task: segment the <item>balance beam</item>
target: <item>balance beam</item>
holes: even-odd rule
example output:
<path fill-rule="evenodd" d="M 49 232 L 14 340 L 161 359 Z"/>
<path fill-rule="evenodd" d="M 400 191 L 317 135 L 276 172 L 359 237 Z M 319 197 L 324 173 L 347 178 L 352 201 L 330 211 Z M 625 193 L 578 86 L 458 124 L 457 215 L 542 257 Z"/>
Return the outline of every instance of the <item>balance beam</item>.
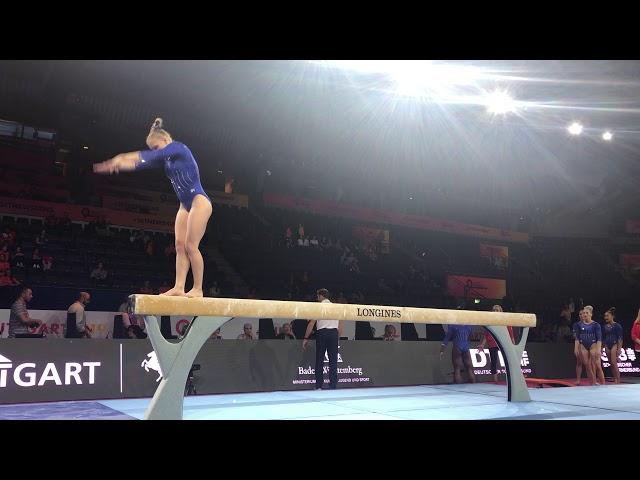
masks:
<path fill-rule="evenodd" d="M 217 298 L 194 298 L 136 294 L 129 297 L 129 313 L 144 316 L 148 334 L 158 360 L 162 374 L 162 380 L 145 414 L 145 419 L 181 419 L 183 411 L 184 389 L 188 373 L 199 350 L 212 333 L 225 323 L 235 317 L 264 318 L 299 318 L 317 320 L 361 321 L 378 322 L 437 324 L 457 324 L 483 326 L 489 330 L 502 350 L 507 372 L 508 388 L 508 401 L 531 401 L 520 365 L 529 327 L 536 327 L 536 318 L 535 314 L 493 312 L 368 305 Z M 176 343 L 167 342 L 161 335 L 157 316 L 178 315 L 198 317 L 198 322 L 191 321 L 182 340 Z M 520 342 L 514 345 L 508 333 L 507 326 L 524 327 Z"/>

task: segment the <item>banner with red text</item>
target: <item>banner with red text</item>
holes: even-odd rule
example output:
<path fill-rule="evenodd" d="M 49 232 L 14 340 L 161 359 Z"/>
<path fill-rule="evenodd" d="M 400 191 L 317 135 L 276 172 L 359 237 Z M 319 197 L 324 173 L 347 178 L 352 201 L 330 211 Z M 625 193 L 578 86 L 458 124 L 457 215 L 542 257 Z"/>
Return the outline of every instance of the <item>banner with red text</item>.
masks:
<path fill-rule="evenodd" d="M 92 207 L 31 200 L 0 197 L 0 214 L 27 216 L 39 218 L 45 218 L 52 215 L 59 217 L 67 216 L 74 222 L 88 222 L 100 220 L 105 220 L 111 225 L 150 230 L 169 232 L 174 232 L 174 215 L 164 217 L 157 215 L 141 214 L 96 207 Z"/>
<path fill-rule="evenodd" d="M 70 191 L 51 187 L 35 186 L 18 183 L 11 181 L 13 182 L 4 182 L 0 187 L 0 192 L 6 196 L 10 195 L 14 197 L 19 197 L 23 195 L 29 197 L 36 194 L 43 198 L 54 200 L 59 199 L 58 201 L 68 201 L 70 197 Z"/>
<path fill-rule="evenodd" d="M 125 211 L 151 215 L 157 215 L 167 217 L 174 217 L 179 207 L 179 203 L 177 199 L 174 198 L 174 203 L 172 204 L 133 199 L 125 196 L 121 197 L 109 196 L 102 196 L 102 204 L 104 208 L 121 211 Z"/>
<path fill-rule="evenodd" d="M 640 220 L 627 220 L 626 222 L 625 229 L 626 233 L 635 234 L 640 234 Z"/>
<path fill-rule="evenodd" d="M 153 209 L 164 208 L 170 206 L 175 214 L 178 204 L 177 198 L 174 193 L 164 193 L 145 190 L 120 188 L 105 186 L 100 186 L 96 188 L 96 192 L 103 197 L 110 197 L 110 202 L 115 198 L 121 200 L 126 199 L 129 205 L 135 205 L 135 210 Z M 243 194 L 226 193 L 219 191 L 206 191 L 213 204 L 220 204 L 248 208 L 248 196 Z M 115 208 L 106 206 L 104 207 Z"/>
<path fill-rule="evenodd" d="M 626 269 L 631 271 L 640 270 L 640 254 L 620 254 L 620 265 Z"/>

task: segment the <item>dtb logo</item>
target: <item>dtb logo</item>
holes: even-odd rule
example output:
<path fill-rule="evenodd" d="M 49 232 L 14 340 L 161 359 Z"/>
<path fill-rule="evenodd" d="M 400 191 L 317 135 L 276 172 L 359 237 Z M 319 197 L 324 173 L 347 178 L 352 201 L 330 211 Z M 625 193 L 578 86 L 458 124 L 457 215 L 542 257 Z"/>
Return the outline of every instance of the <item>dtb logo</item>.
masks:
<path fill-rule="evenodd" d="M 470 349 L 471 358 L 473 367 L 477 368 L 481 368 L 486 367 L 489 363 L 490 358 L 488 349 L 481 350 L 475 349 Z M 524 350 L 522 356 L 521 363 L 521 367 L 529 366 L 530 363 L 527 352 L 528 351 Z M 499 351 L 498 354 L 499 363 L 500 367 L 504 368 L 505 364 L 503 356 L 501 351 Z"/>

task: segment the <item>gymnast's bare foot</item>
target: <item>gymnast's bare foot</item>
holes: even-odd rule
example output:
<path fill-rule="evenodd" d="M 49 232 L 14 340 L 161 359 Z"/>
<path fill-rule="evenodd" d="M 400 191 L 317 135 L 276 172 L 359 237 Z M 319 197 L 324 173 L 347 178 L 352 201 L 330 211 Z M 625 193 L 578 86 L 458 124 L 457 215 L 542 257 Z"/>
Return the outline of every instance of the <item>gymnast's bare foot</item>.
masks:
<path fill-rule="evenodd" d="M 175 287 L 171 289 L 161 294 L 161 295 L 168 296 L 185 296 L 185 294 L 184 289 L 178 288 L 179 287 Z"/>
<path fill-rule="evenodd" d="M 194 288 L 185 294 L 185 295 L 190 298 L 202 298 L 203 296 L 203 291 L 200 289 L 196 289 Z"/>

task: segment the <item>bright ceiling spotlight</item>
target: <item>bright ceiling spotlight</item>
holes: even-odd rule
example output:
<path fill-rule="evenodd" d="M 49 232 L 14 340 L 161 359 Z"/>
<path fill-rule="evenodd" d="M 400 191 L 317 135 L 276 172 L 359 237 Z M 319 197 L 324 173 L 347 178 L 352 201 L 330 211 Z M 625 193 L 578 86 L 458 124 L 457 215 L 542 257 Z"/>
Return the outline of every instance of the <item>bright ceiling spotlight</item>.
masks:
<path fill-rule="evenodd" d="M 613 134 L 609 131 L 605 131 L 602 135 L 603 140 L 607 141 L 611 141 L 613 137 Z"/>
<path fill-rule="evenodd" d="M 583 130 L 583 126 L 579 123 L 578 122 L 574 122 L 567 128 L 568 132 L 572 135 L 579 135 L 581 134 Z"/>
<path fill-rule="evenodd" d="M 477 81 L 483 78 L 489 78 L 487 74 L 476 67 L 469 65 L 464 65 L 447 62 L 424 60 L 332 60 L 328 61 L 311 61 L 330 68 L 335 68 L 365 74 L 383 74 L 395 83 L 395 93 L 406 96 L 445 99 L 449 98 L 456 87 L 475 85 Z"/>
<path fill-rule="evenodd" d="M 501 114 L 503 115 L 512 112 L 514 112 L 516 108 L 514 99 L 507 93 L 502 91 L 495 91 L 487 96 L 485 102 L 488 112 L 494 114 Z"/>

